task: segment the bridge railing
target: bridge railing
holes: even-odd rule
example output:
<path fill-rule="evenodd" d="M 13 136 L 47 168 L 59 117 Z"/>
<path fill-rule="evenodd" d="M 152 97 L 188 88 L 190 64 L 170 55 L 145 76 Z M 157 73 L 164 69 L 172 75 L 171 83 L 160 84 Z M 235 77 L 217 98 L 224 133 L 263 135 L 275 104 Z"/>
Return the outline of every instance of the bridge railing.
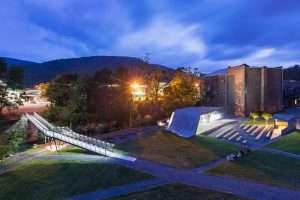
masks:
<path fill-rule="evenodd" d="M 136 158 L 114 152 L 113 152 L 112 148 L 114 145 L 110 143 L 100 140 L 79 134 L 66 127 L 56 127 L 51 124 L 48 122 L 43 118 L 37 114 L 32 115 L 28 114 L 26 114 L 27 119 L 33 123 L 43 134 L 49 137 L 55 138 L 57 139 L 73 145 L 104 155 L 130 161 L 134 161 L 137 159 Z"/>

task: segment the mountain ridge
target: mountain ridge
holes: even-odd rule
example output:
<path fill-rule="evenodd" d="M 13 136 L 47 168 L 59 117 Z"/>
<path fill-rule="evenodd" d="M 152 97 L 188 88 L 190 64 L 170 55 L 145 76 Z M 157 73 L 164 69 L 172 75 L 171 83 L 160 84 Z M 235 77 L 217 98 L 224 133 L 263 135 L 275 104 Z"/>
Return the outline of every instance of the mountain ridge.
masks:
<path fill-rule="evenodd" d="M 31 87 L 39 83 L 44 82 L 48 82 L 52 80 L 56 77 L 62 74 L 67 73 L 92 74 L 99 70 L 106 68 L 113 71 L 120 67 L 127 68 L 130 72 L 143 64 L 143 62 L 139 59 L 134 57 L 122 56 L 91 56 L 87 57 L 83 57 L 62 59 L 58 59 L 44 62 L 40 63 L 36 63 L 28 61 L 20 60 L 25 63 L 25 65 L 21 65 L 24 69 L 24 80 L 23 85 L 26 87 Z M 173 70 L 173 69 L 162 65 L 156 64 L 149 64 L 155 68 L 161 68 L 167 70 Z M 16 61 L 19 59 L 10 58 L 4 58 L 5 62 L 7 59 Z M 7 64 L 11 65 L 10 63 Z"/>

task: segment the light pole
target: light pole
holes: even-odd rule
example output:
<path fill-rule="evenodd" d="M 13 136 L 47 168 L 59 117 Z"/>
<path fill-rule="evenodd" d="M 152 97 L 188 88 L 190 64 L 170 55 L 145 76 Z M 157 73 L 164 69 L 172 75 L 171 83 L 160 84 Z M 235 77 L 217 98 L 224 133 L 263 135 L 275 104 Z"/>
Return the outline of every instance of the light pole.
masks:
<path fill-rule="evenodd" d="M 132 127 L 134 120 L 134 99 L 136 91 L 140 86 L 139 84 L 135 83 L 134 82 L 131 86 L 131 95 L 130 93 L 131 98 L 131 102 L 130 117 L 130 122 L 129 120 L 130 127 Z"/>

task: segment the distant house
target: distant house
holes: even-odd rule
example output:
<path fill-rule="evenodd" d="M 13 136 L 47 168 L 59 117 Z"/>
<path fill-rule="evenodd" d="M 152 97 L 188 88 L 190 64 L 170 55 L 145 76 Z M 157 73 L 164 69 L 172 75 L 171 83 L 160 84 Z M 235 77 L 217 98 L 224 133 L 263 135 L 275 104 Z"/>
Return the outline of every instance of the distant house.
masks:
<path fill-rule="evenodd" d="M 273 113 L 281 110 L 283 106 L 282 97 L 282 90 L 283 84 L 282 80 L 283 76 L 282 71 L 282 67 L 271 68 L 267 67 L 251 67 L 245 64 L 239 66 L 229 67 L 225 69 L 214 72 L 205 76 L 204 79 L 205 88 L 207 89 L 207 98 L 209 98 L 213 106 L 225 107 L 226 113 L 238 116 L 247 116 L 251 112 L 269 112 Z"/>

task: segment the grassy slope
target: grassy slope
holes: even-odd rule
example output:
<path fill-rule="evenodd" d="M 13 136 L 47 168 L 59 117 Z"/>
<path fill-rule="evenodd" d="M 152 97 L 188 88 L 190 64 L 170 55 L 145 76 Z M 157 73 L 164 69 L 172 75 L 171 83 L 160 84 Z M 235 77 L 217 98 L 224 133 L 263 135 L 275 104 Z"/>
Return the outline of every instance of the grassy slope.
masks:
<path fill-rule="evenodd" d="M 113 200 L 131 200 L 136 199 L 151 200 L 155 199 L 156 200 L 191 200 L 208 199 L 231 200 L 240 200 L 245 199 L 231 194 L 223 193 L 195 187 L 179 184 L 170 184 L 172 185 L 168 185 L 156 187 L 142 191 L 122 196 L 110 199 Z"/>
<path fill-rule="evenodd" d="M 276 149 L 292 153 L 300 155 L 300 132 L 294 132 L 276 141 L 275 142 L 268 145 L 267 146 L 267 147 Z"/>
<path fill-rule="evenodd" d="M 300 189 L 300 160 L 295 159 L 271 153 L 260 151 L 256 151 L 250 153 L 239 159 L 233 162 L 226 162 L 221 164 L 204 172 L 208 174 L 229 177 L 233 177 L 267 184 L 274 185 L 282 186 L 296 189 Z"/>
<path fill-rule="evenodd" d="M 71 154 L 77 155 L 84 154 L 90 154 L 94 155 L 94 153 L 84 149 L 71 145 L 69 145 L 65 147 L 64 148 L 59 150 L 60 151 L 47 151 L 47 154 L 66 154 L 70 155 Z"/>
<path fill-rule="evenodd" d="M 128 152 L 134 156 L 139 157 L 179 168 L 188 168 L 200 166 L 211 162 L 217 160 L 231 152 L 239 149 L 239 147 L 210 138 L 203 136 L 196 136 L 191 139 L 185 139 L 177 136 L 167 131 L 158 130 L 150 134 L 148 134 L 122 144 L 116 147 L 122 151 Z"/>
<path fill-rule="evenodd" d="M 21 160 L 21 158 L 11 157 L 13 158 L 9 158 L 0 162 L 0 169 L 9 165 L 20 160 Z"/>
<path fill-rule="evenodd" d="M 132 182 L 139 181 L 150 178 L 152 176 L 123 167 L 115 165 L 90 162 L 71 161 L 63 160 L 48 160 L 32 159 L 21 164 L 15 167 L 11 170 L 5 173 L 0 176 L 0 186 L 1 190 L 0 195 L 0 199 L 24 199 L 22 200 L 31 199 L 63 199 L 75 195 L 96 190 L 97 189 L 107 188 Z"/>

